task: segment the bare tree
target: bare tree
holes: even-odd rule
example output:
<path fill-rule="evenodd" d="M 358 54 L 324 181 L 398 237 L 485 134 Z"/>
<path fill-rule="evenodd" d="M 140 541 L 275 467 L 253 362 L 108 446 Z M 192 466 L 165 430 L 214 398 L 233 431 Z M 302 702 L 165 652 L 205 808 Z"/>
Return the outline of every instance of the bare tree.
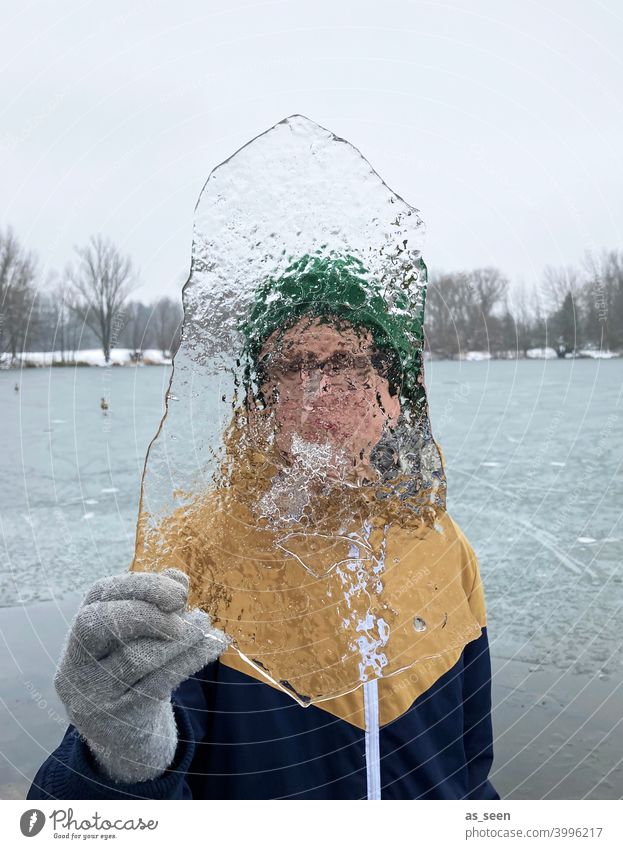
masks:
<path fill-rule="evenodd" d="M 74 303 L 75 296 L 72 287 L 67 278 L 60 279 L 55 275 L 51 275 L 48 284 L 50 291 L 48 300 L 47 319 L 50 325 L 48 330 L 51 335 L 49 346 L 53 352 L 59 351 L 61 356 L 61 362 L 65 363 L 67 355 L 70 362 L 74 360 L 75 352 L 79 346 L 82 339 L 83 326 L 78 315 L 79 311 Z"/>
<path fill-rule="evenodd" d="M 466 328 L 467 320 L 466 307 L 468 292 L 465 283 L 465 275 L 457 273 L 440 273 L 431 275 L 426 298 L 426 315 L 425 328 L 427 344 L 431 351 L 444 357 L 453 357 L 466 347 Z"/>
<path fill-rule="evenodd" d="M 556 312 L 562 308 L 568 294 L 571 294 L 572 300 L 576 301 L 580 288 L 580 276 L 577 270 L 569 266 L 563 267 L 559 267 L 547 266 L 544 271 L 543 278 L 543 291 L 546 306 L 549 312 Z"/>
<path fill-rule="evenodd" d="M 167 297 L 163 297 L 154 305 L 152 322 L 154 327 L 156 343 L 163 356 L 174 354 L 179 344 L 179 339 L 183 315 L 181 305 Z"/>
<path fill-rule="evenodd" d="M 9 227 L 5 233 L 0 232 L 0 351 L 10 351 L 12 361 L 15 361 L 18 352 L 24 349 L 27 335 L 33 324 L 34 316 L 33 308 L 36 296 L 34 281 L 36 273 L 36 261 L 34 255 L 23 248 Z"/>
<path fill-rule="evenodd" d="M 557 267 L 547 266 L 544 271 L 543 289 L 549 313 L 547 320 L 549 327 L 550 344 L 554 347 L 559 357 L 563 357 L 577 349 L 581 342 L 581 324 L 579 312 L 580 290 L 581 279 L 578 271 L 571 267 Z"/>
<path fill-rule="evenodd" d="M 104 239 L 100 236 L 93 236 L 86 247 L 76 249 L 78 259 L 75 265 L 69 268 L 67 273 L 75 298 L 71 305 L 72 309 L 95 333 L 101 345 L 106 362 L 109 362 L 111 349 L 115 344 L 125 321 L 123 306 L 136 284 L 130 258 L 122 255 L 111 241 Z"/>
<path fill-rule="evenodd" d="M 470 295 L 466 305 L 468 336 L 468 348 L 475 350 L 485 350 L 494 351 L 500 348 L 502 333 L 502 322 L 498 313 L 502 313 L 509 282 L 496 267 L 486 267 L 470 271 L 465 276 L 465 283 Z"/>
<path fill-rule="evenodd" d="M 594 344 L 614 351 L 623 349 L 623 251 L 613 250 L 604 250 L 599 254 L 587 252 L 583 259 L 584 281 L 580 300 L 582 304 L 584 315 L 584 325 L 587 338 Z"/>
<path fill-rule="evenodd" d="M 508 281 L 496 267 L 486 267 L 473 270 L 467 274 L 468 284 L 472 292 L 477 309 L 483 315 L 488 316 L 494 313 L 495 308 L 499 306 L 507 292 L 508 286 Z"/>
<path fill-rule="evenodd" d="M 150 341 L 152 334 L 149 326 L 151 317 L 149 308 L 139 301 L 133 301 L 128 304 L 126 309 L 127 321 L 124 331 L 123 338 L 132 350 L 134 359 L 139 362 L 142 358 L 142 351 L 146 348 L 150 347 Z"/>
<path fill-rule="evenodd" d="M 444 356 L 454 357 L 462 351 L 489 349 L 495 351 L 500 348 L 503 332 L 502 318 L 495 313 L 503 312 L 504 300 L 508 285 L 506 278 L 495 268 L 484 268 L 466 272 L 458 272 L 434 275 L 428 287 L 426 311 L 427 336 L 431 350 Z"/>
<path fill-rule="evenodd" d="M 515 339 L 513 347 L 525 357 L 530 348 L 540 346 L 535 334 L 535 327 L 538 312 L 537 295 L 533 288 L 528 289 L 523 282 L 514 284 L 509 293 L 507 303 L 507 313 L 513 318 Z"/>

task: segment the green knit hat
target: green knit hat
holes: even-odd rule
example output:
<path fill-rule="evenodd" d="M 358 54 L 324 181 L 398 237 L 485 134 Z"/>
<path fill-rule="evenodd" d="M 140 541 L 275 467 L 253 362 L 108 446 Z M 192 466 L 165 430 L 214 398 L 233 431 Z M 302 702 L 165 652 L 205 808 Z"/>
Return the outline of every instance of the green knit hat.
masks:
<path fill-rule="evenodd" d="M 419 259 L 419 267 L 412 269 L 408 277 L 398 284 L 394 282 L 385 287 L 377 280 L 372 278 L 361 261 L 351 255 L 339 256 L 333 255 L 305 255 L 289 265 L 280 277 L 267 279 L 257 289 L 246 320 L 242 320 L 238 326 L 245 340 L 243 352 L 249 359 L 245 371 L 245 380 L 249 386 L 251 366 L 255 367 L 264 341 L 278 328 L 284 329 L 294 324 L 303 316 L 334 316 L 346 319 L 354 325 L 369 329 L 373 336 L 375 346 L 379 351 L 392 353 L 389 376 L 390 386 L 400 387 L 401 395 L 419 406 L 424 400 L 423 388 L 419 378 L 422 360 L 424 309 L 427 274 L 424 262 Z"/>

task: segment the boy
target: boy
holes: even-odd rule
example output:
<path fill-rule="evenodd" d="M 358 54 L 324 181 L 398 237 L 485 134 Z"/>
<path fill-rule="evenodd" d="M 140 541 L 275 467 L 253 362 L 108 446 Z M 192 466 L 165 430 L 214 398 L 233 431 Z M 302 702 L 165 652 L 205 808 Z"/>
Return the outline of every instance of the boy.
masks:
<path fill-rule="evenodd" d="M 400 416 L 401 348 L 392 345 L 387 317 L 346 309 L 330 296 L 328 285 L 295 314 L 266 319 L 272 298 L 259 299 L 264 329 L 249 347 L 261 392 L 247 406 L 251 451 L 237 454 L 233 477 L 215 495 L 172 518 L 162 535 L 167 544 L 155 549 L 140 530 L 133 572 L 95 582 L 73 624 L 54 683 L 73 724 L 35 777 L 28 798 L 134 798 L 499 799 L 487 777 L 493 759 L 490 708 L 490 666 L 484 598 L 476 557 L 457 527 L 441 507 L 432 522 L 406 525 L 361 520 L 369 535 L 348 535 L 344 515 L 380 506 L 368 496 L 399 460 L 378 450 Z M 345 539 L 359 541 L 356 553 L 341 558 L 335 553 Z M 261 560 L 276 538 L 284 560 Z M 252 472 L 244 482 L 253 499 L 238 498 L 243 470 Z M 304 519 L 311 533 L 294 533 Z"/>

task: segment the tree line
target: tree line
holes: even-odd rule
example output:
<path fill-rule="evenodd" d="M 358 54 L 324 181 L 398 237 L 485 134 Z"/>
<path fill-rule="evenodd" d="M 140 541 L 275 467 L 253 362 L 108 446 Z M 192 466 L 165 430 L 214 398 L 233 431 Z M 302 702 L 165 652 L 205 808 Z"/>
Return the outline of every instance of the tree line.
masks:
<path fill-rule="evenodd" d="M 553 348 L 560 358 L 586 349 L 623 352 L 623 251 L 603 250 L 599 253 L 587 252 L 577 267 L 546 267 L 540 286 L 530 288 L 516 284 L 511 287 L 507 278 L 495 267 L 487 267 L 464 272 L 433 273 L 429 282 L 426 305 L 426 340 L 428 348 L 434 356 L 454 358 L 467 351 L 485 351 L 496 357 L 526 356 L 531 349 Z"/>
<path fill-rule="evenodd" d="M 94 235 L 85 246 L 75 248 L 75 256 L 61 274 L 50 274 L 42 284 L 37 269 L 37 260 L 33 252 L 25 249 L 11 230 L 0 231 L 0 356 L 14 362 L 20 353 L 36 351 L 58 352 L 60 360 L 74 361 L 78 351 L 90 348 L 101 348 L 106 362 L 110 361 L 111 350 L 115 347 L 132 349 L 134 360 L 139 361 L 145 349 L 158 349 L 165 356 L 173 356 L 179 344 L 182 319 L 182 304 L 165 296 L 147 305 L 130 298 L 139 281 L 130 258 L 122 253 L 111 241 Z"/>
<path fill-rule="evenodd" d="M 623 352 L 623 251 L 605 249 L 599 253 L 587 252 L 577 267 L 546 268 L 540 285 L 531 289 L 516 284 L 512 287 L 501 271 L 493 267 L 451 273 L 435 272 L 430 275 L 426 305 L 426 346 L 434 356 L 454 358 L 468 351 L 485 351 L 496 357 L 525 356 L 530 349 L 550 347 L 562 356 L 588 348 Z M 181 303 L 165 296 L 148 305 L 130 298 L 139 281 L 131 260 L 110 241 L 98 235 L 76 249 L 73 258 L 62 273 L 51 275 L 42 283 L 35 254 L 23 247 L 10 228 L 0 232 L 0 357 L 6 362 L 16 361 L 21 353 L 32 351 L 58 351 L 61 359 L 73 360 L 80 349 L 100 347 L 107 363 L 113 347 L 129 348 L 138 362 L 145 349 L 159 349 L 164 356 L 173 356 L 179 344 L 182 319 Z"/>

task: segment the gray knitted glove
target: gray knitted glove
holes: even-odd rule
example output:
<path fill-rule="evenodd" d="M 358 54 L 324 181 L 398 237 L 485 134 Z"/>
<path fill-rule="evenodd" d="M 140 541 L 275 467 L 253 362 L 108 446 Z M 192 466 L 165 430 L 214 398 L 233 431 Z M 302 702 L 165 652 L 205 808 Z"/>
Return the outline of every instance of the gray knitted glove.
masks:
<path fill-rule="evenodd" d="M 160 573 L 127 573 L 97 581 L 87 594 L 72 624 L 54 681 L 55 687 L 72 723 L 83 736 L 104 773 L 115 782 L 133 783 L 155 778 L 173 762 L 177 745 L 177 731 L 170 697 L 173 689 L 223 652 L 231 639 L 211 625 L 209 615 L 197 609 L 187 612 L 188 577 L 177 569 L 168 569 Z"/>

